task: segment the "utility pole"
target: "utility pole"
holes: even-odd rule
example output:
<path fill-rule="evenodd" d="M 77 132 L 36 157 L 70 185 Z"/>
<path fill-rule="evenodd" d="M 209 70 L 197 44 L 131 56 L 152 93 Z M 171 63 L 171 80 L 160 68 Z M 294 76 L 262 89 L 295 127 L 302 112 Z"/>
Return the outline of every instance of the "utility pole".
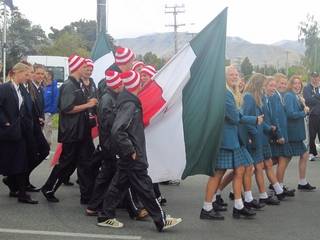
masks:
<path fill-rule="evenodd" d="M 288 59 L 289 51 L 286 51 L 286 74 L 288 77 Z"/>
<path fill-rule="evenodd" d="M 314 60 L 314 65 L 313 69 L 314 67 L 313 71 L 317 71 L 318 70 L 317 66 L 317 62 L 318 58 L 317 60 L 318 45 L 318 39 L 316 39 L 315 45 Z"/>
<path fill-rule="evenodd" d="M 106 33 L 107 31 L 106 27 L 107 23 L 106 19 L 106 0 L 97 0 L 97 37 L 100 32 Z"/>
<path fill-rule="evenodd" d="M 170 6 L 165 5 L 165 13 L 168 14 L 168 13 L 173 14 L 174 20 L 174 24 L 168 25 L 164 25 L 167 27 L 173 27 L 174 29 L 174 52 L 177 53 L 178 49 L 178 37 L 177 33 L 178 27 L 185 26 L 185 24 L 177 24 L 177 14 L 179 13 L 183 13 L 185 12 L 184 5 L 183 3 L 182 5 L 178 5 Z"/>

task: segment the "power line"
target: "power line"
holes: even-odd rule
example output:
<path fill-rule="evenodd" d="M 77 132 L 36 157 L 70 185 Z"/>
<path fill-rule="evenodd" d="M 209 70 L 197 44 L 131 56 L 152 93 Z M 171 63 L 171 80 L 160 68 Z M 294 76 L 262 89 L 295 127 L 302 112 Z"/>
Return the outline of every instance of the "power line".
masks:
<path fill-rule="evenodd" d="M 174 29 L 174 50 L 176 54 L 178 50 L 178 43 L 177 41 L 178 37 L 177 33 L 178 27 L 185 26 L 185 24 L 177 24 L 177 15 L 180 13 L 184 13 L 185 11 L 184 7 L 185 7 L 183 3 L 182 5 L 178 5 L 170 6 L 165 5 L 165 13 L 168 14 L 173 14 L 174 19 L 174 23 L 173 24 L 165 25 L 167 27 L 173 27 Z"/>

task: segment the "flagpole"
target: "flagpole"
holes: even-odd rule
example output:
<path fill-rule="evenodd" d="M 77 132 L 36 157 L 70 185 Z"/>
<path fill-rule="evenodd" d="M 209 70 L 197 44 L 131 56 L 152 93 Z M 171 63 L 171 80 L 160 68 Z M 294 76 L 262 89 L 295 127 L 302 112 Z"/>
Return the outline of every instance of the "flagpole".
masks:
<path fill-rule="evenodd" d="M 3 82 L 6 82 L 6 43 L 7 37 L 6 39 L 7 35 L 6 37 L 7 31 L 7 18 L 6 9 L 6 5 L 4 2 L 4 18 L 3 35 Z"/>

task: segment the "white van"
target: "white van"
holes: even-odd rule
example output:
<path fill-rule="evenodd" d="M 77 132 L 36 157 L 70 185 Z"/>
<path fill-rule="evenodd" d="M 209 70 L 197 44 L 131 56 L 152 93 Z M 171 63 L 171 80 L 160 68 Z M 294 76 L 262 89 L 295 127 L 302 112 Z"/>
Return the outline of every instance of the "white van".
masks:
<path fill-rule="evenodd" d="M 54 80 L 58 80 L 58 86 L 60 86 L 63 82 L 63 81 L 67 79 L 69 74 L 68 62 L 68 58 L 67 57 L 55 56 L 28 56 L 26 60 L 32 64 L 36 64 L 35 63 L 44 65 L 49 70 L 53 72 L 54 76 Z"/>

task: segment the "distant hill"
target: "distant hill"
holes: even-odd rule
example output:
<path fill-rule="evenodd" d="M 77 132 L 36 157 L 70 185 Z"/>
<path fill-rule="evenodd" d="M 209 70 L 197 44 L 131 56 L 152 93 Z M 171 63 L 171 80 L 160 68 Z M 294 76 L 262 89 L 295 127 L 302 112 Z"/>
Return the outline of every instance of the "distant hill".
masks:
<path fill-rule="evenodd" d="M 291 65 L 300 63 L 304 52 L 304 46 L 300 43 L 296 41 L 288 41 L 286 40 L 275 43 L 271 45 L 261 44 L 254 44 L 238 37 L 227 37 L 226 58 L 231 60 L 233 62 L 237 63 L 241 62 L 243 58 L 248 57 L 254 65 L 274 65 L 280 67 L 284 67 L 286 64 L 287 56 L 288 54 L 288 64 Z M 143 55 L 147 52 L 152 52 L 160 57 L 169 58 L 174 54 L 174 34 L 170 32 L 171 33 L 157 33 L 134 38 L 116 39 L 116 45 L 126 46 L 133 49 L 135 53 Z M 190 41 L 195 34 L 184 32 L 182 33 L 178 33 L 178 44 L 179 48 L 183 47 L 186 43 Z"/>
<path fill-rule="evenodd" d="M 301 53 L 299 54 L 304 54 L 305 50 L 305 47 L 303 43 L 298 41 L 287 40 L 283 40 L 278 42 L 272 44 L 272 45 L 280 47 L 284 49 L 295 51 Z"/>

